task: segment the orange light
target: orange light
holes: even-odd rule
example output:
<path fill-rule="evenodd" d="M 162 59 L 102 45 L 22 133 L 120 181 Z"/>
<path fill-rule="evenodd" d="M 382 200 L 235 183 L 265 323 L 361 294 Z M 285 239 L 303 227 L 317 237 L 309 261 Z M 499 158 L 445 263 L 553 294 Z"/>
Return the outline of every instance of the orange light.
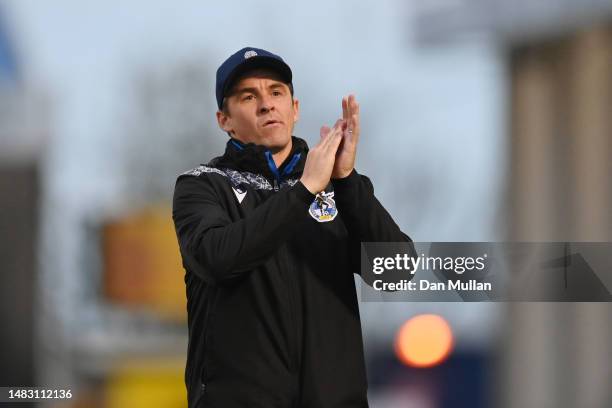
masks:
<path fill-rule="evenodd" d="M 416 316 L 408 320 L 400 329 L 397 334 L 395 342 L 395 351 L 399 359 L 405 364 L 410 366 L 422 368 L 431 367 L 441 363 L 448 357 L 452 349 L 454 341 L 452 331 L 447 321 L 438 315 L 430 314 L 425 314 Z"/>

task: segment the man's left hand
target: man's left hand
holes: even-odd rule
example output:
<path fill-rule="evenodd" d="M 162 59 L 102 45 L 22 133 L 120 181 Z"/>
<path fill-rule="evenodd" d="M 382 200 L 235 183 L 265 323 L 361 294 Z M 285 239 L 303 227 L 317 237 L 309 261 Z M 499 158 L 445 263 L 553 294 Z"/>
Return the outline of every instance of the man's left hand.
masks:
<path fill-rule="evenodd" d="M 345 178 L 351 173 L 354 167 L 358 142 L 360 133 L 359 118 L 359 106 L 354 95 L 350 95 L 342 99 L 342 107 L 344 127 L 343 130 L 342 140 L 336 154 L 335 162 L 331 177 L 333 179 Z"/>

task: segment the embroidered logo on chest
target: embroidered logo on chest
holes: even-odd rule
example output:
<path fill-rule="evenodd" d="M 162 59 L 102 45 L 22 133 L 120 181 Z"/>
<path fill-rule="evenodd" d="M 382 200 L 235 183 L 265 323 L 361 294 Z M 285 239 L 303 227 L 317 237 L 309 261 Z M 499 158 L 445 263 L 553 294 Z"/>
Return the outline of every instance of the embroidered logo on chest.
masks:
<path fill-rule="evenodd" d="M 232 187 L 232 189 L 239 203 L 243 203 L 242 202 L 245 197 L 247 192 L 243 189 L 239 187 Z"/>
<path fill-rule="evenodd" d="M 333 220 L 337 216 L 338 212 L 337 208 L 334 199 L 333 201 L 334 191 L 328 193 L 322 192 L 317 194 L 314 201 L 313 201 L 308 210 L 311 217 L 315 219 L 318 222 L 328 222 Z"/>

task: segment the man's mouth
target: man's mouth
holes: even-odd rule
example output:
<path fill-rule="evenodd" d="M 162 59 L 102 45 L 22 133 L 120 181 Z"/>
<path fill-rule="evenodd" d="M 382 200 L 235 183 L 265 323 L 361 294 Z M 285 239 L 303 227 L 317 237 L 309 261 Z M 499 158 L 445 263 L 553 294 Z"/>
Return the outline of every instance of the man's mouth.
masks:
<path fill-rule="evenodd" d="M 282 122 L 277 120 L 269 120 L 265 122 L 264 121 L 263 127 L 275 126 L 279 126 L 282 125 Z"/>

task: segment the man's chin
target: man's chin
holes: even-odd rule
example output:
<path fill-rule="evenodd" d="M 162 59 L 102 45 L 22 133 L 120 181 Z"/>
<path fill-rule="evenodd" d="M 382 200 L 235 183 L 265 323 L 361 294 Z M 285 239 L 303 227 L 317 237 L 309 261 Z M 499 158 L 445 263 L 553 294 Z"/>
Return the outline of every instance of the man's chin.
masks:
<path fill-rule="evenodd" d="M 291 144 L 291 136 L 284 135 L 280 136 L 274 135 L 273 137 L 269 137 L 265 139 L 263 145 L 267 147 L 272 153 L 276 153 L 284 149 Z"/>

